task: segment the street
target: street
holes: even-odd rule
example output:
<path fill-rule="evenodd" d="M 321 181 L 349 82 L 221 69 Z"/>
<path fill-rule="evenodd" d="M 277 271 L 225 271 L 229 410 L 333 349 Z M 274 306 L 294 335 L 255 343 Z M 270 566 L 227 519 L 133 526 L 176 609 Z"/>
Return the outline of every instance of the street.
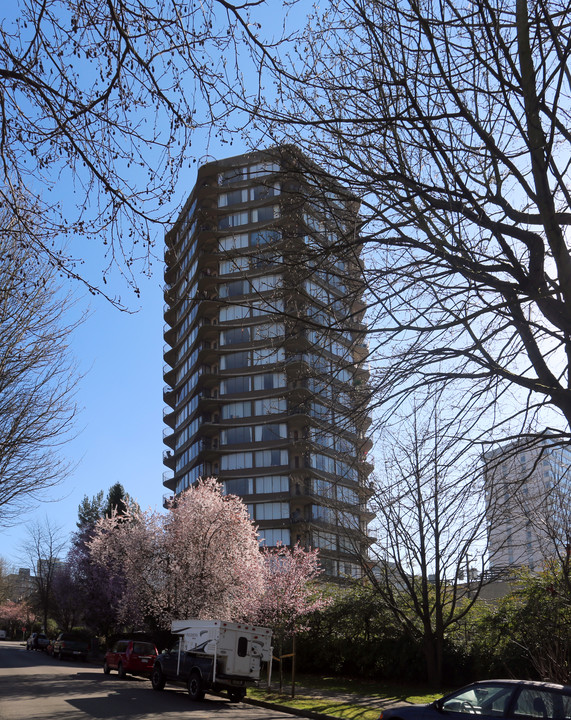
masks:
<path fill-rule="evenodd" d="M 106 676 L 101 668 L 89 663 L 56 660 L 42 652 L 28 651 L 22 645 L 0 640 L 0 720 L 85 720 L 89 718 L 117 720 L 183 720 L 187 718 L 202 720 L 215 716 L 220 720 L 281 720 L 292 717 L 283 713 L 243 704 L 232 704 L 227 700 L 208 694 L 203 702 L 193 703 L 183 689 L 167 687 L 163 692 L 153 691 L 149 680 L 129 677 L 120 681 L 116 673 Z"/>

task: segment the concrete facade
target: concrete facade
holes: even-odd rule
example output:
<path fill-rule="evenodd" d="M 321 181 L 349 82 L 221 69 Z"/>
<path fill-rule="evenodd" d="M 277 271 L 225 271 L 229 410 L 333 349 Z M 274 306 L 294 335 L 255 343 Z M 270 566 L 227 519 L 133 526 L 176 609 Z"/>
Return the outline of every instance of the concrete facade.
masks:
<path fill-rule="evenodd" d="M 558 446 L 546 440 L 534 438 L 505 444 L 496 451 L 484 455 L 484 474 L 488 528 L 489 562 L 491 571 L 496 573 L 523 566 L 539 570 L 547 558 L 554 556 L 568 544 L 571 528 L 569 495 L 571 476 L 571 447 Z"/>
<path fill-rule="evenodd" d="M 266 545 L 301 543 L 321 550 L 321 562 L 330 576 L 360 576 L 357 557 L 366 554 L 370 465 L 367 455 L 370 450 L 365 331 L 361 250 L 356 233 L 358 205 L 347 192 L 293 149 L 286 147 L 252 153 L 202 165 L 197 181 L 176 223 L 166 236 L 165 305 L 165 440 L 166 445 L 164 486 L 174 498 L 201 477 L 216 476 L 227 492 L 243 497 Z"/>

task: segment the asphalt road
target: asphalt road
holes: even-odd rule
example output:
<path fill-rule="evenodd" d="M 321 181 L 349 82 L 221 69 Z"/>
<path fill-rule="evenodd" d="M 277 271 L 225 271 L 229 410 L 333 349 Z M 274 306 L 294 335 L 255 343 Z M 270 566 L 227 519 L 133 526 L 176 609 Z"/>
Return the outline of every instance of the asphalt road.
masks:
<path fill-rule="evenodd" d="M 27 651 L 24 646 L 0 640 L 0 720 L 207 720 L 278 720 L 291 719 L 291 715 L 244 704 L 232 704 L 227 700 L 208 695 L 203 702 L 193 703 L 182 689 L 168 687 L 162 692 L 153 691 L 148 680 L 137 678 L 118 679 L 116 673 L 106 676 L 101 668 L 79 661 L 60 661 L 41 652 Z"/>

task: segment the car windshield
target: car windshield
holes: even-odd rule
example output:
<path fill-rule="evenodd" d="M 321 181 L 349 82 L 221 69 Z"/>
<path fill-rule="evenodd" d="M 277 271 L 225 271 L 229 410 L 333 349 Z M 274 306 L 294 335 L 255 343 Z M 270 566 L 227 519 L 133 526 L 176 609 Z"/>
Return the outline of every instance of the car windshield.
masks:
<path fill-rule="evenodd" d="M 473 686 L 466 688 L 443 699 L 441 707 L 444 711 L 491 716 L 504 716 L 509 701 L 517 686 L 512 684 L 506 684 L 492 683 Z"/>

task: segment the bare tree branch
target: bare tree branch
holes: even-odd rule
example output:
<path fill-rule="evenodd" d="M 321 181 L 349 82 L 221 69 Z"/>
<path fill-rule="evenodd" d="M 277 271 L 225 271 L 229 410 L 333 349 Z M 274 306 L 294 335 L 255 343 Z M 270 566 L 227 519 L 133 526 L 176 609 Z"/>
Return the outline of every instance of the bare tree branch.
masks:
<path fill-rule="evenodd" d="M 375 400 L 390 413 L 414 393 L 445 382 L 455 386 L 458 397 L 478 394 L 480 407 L 489 406 L 509 424 L 527 428 L 533 416 L 541 427 L 550 426 L 568 439 L 571 419 L 571 257 L 567 232 L 571 208 L 568 186 L 571 112 L 568 61 L 571 50 L 571 15 L 567 6 L 557 1 L 530 5 L 518 1 L 513 7 L 494 2 L 456 2 L 344 0 L 326 5 L 310 19 L 304 42 L 273 68 L 280 98 L 256 107 L 256 128 L 277 141 L 287 138 L 344 183 L 361 201 L 362 230 L 369 305 L 368 318 L 372 357 L 378 358 Z"/>
<path fill-rule="evenodd" d="M 33 243 L 27 243 L 23 229 L 5 213 L 3 217 L 4 234 L 0 235 L 0 526 L 8 526 L 43 497 L 44 493 L 65 478 L 70 466 L 60 456 L 60 448 L 72 435 L 76 410 L 74 399 L 77 374 L 68 352 L 69 335 L 77 324 L 65 319 L 71 308 L 69 297 L 61 292 L 55 281 L 56 271 L 42 258 L 38 258 Z"/>

